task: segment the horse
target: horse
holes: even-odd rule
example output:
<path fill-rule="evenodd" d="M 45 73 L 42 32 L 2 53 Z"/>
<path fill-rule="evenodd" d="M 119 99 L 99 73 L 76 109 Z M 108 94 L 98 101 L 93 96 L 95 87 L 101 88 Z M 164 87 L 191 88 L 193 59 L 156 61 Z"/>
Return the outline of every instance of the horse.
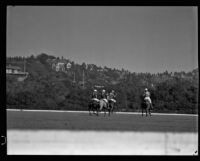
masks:
<path fill-rule="evenodd" d="M 144 97 L 142 97 L 142 101 L 141 105 L 142 111 L 142 115 L 143 117 L 143 112 L 145 109 L 146 113 L 146 118 L 148 116 L 148 112 L 151 117 L 151 108 L 152 110 L 151 104 L 148 100 L 144 100 Z"/>
<path fill-rule="evenodd" d="M 101 99 L 99 103 L 100 107 L 100 112 L 103 108 L 104 112 L 104 117 L 106 114 L 106 110 L 108 110 L 108 114 L 110 117 L 111 109 L 108 104 L 108 103 L 103 100 L 105 99 Z"/>
<path fill-rule="evenodd" d="M 88 105 L 89 115 L 93 115 L 91 113 L 92 110 L 94 115 L 95 113 L 98 117 L 98 111 L 99 113 L 100 106 L 99 102 L 95 101 L 96 100 L 91 100 Z M 96 114 L 95 112 L 96 110 Z"/>

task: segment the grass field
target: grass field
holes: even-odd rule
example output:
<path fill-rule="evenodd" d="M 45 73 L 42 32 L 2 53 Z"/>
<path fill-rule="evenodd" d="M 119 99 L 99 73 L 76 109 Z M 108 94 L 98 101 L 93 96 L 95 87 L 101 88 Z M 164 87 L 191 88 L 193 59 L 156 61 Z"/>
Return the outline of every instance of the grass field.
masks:
<path fill-rule="evenodd" d="M 89 114 L 84 112 L 52 112 L 44 111 L 46 112 L 36 111 L 7 111 L 7 151 L 8 155 L 20 155 L 18 154 L 29 155 L 198 155 L 198 124 L 198 116 L 188 115 L 157 115 L 155 114 L 151 117 L 141 116 L 141 114 L 123 114 L 115 113 L 109 117 L 108 116 L 104 117 L 102 113 L 98 117 L 94 115 L 89 117 Z"/>
<path fill-rule="evenodd" d="M 84 130 L 121 131 L 137 131 L 142 132 L 146 131 L 151 132 L 197 132 L 197 128 L 198 118 L 197 116 L 171 115 L 154 115 L 150 117 L 143 116 L 143 117 L 139 114 L 132 115 L 116 114 L 115 113 L 109 117 L 101 114 L 98 117 L 94 115 L 90 117 L 88 113 L 58 112 L 43 112 L 37 111 L 39 112 L 25 111 L 7 111 L 7 129 L 15 129 L 38 130 L 43 130 L 41 129 L 50 130 Z"/>

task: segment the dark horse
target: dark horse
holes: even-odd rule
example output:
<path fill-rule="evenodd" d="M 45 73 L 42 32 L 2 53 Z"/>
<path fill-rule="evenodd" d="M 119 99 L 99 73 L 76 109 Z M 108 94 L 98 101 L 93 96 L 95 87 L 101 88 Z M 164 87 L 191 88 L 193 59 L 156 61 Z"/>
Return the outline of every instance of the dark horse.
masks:
<path fill-rule="evenodd" d="M 143 117 L 143 112 L 145 109 L 146 115 L 147 116 L 148 116 L 148 112 L 151 117 L 151 110 L 152 108 L 150 102 L 148 100 L 144 100 L 144 98 L 145 97 L 141 96 L 141 105 L 142 111 L 142 115 Z"/>
<path fill-rule="evenodd" d="M 114 109 L 115 105 L 115 102 L 111 101 L 113 100 L 108 100 L 108 105 L 112 114 L 113 114 Z"/>
<path fill-rule="evenodd" d="M 88 105 L 89 115 L 92 115 L 91 111 L 93 111 L 93 114 L 95 114 L 98 116 L 98 111 L 99 113 L 100 106 L 99 102 L 95 101 L 96 100 L 91 100 Z M 97 113 L 95 113 L 95 112 L 96 112 Z"/>

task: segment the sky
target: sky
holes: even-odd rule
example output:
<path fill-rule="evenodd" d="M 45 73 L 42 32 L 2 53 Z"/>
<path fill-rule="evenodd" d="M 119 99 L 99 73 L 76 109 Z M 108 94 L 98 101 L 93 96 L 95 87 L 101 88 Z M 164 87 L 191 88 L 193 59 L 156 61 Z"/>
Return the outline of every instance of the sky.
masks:
<path fill-rule="evenodd" d="M 182 71 L 188 72 L 198 67 L 198 36 L 197 7 L 187 6 L 176 7 L 172 6 L 168 7 L 164 6 L 159 7 L 145 6 L 56 6 L 7 6 L 7 56 L 23 56 L 38 55 L 42 53 L 59 57 L 63 56 L 65 58 L 80 64 L 84 62 L 87 64 L 95 64 L 102 67 L 106 66 L 112 68 L 129 70 L 131 72 L 146 72 L 155 73 L 167 71 L 169 72 Z"/>

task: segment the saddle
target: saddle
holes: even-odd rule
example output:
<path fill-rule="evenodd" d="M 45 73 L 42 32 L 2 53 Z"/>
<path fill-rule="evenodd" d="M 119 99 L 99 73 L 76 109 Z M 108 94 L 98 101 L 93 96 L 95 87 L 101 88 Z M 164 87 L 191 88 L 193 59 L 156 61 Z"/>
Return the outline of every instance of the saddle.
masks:
<path fill-rule="evenodd" d="M 101 99 L 106 103 L 108 103 L 108 100 L 104 98 L 105 99 Z"/>
<path fill-rule="evenodd" d="M 93 101 L 99 102 L 99 99 L 95 98 L 92 98 L 92 102 Z"/>
<path fill-rule="evenodd" d="M 144 100 L 146 102 L 151 103 L 151 101 L 150 97 L 145 97 Z"/>
<path fill-rule="evenodd" d="M 116 103 L 116 100 L 114 99 L 111 99 L 109 100 L 113 102 Z"/>

